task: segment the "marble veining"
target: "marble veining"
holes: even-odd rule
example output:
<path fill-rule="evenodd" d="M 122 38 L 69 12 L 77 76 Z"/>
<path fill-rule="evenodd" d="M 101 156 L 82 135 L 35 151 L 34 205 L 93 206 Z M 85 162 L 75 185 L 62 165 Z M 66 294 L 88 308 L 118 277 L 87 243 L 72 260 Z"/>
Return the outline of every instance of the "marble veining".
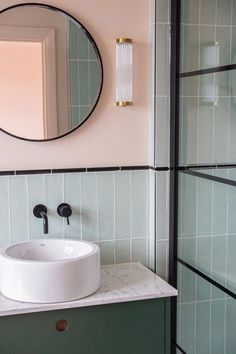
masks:
<path fill-rule="evenodd" d="M 101 267 L 101 287 L 97 292 L 85 298 L 69 302 L 44 304 L 27 303 L 10 300 L 0 294 L 0 316 L 46 311 L 91 306 L 132 301 L 143 300 L 175 296 L 177 295 L 177 290 L 140 263 L 128 263 L 124 264 L 108 265 Z"/>

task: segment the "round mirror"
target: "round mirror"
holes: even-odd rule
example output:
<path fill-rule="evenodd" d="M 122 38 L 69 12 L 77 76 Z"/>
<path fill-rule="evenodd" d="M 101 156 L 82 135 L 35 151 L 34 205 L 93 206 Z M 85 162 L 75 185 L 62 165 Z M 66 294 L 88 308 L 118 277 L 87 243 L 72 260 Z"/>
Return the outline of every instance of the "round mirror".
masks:
<path fill-rule="evenodd" d="M 0 129 L 6 133 L 21 139 L 33 141 L 46 141 L 56 139 L 66 135 L 82 125 L 92 113 L 100 97 L 103 79 L 103 73 L 101 57 L 95 42 L 87 30 L 74 18 L 63 11 L 54 7 L 41 4 L 20 4 L 6 9 L 0 12 Z"/>

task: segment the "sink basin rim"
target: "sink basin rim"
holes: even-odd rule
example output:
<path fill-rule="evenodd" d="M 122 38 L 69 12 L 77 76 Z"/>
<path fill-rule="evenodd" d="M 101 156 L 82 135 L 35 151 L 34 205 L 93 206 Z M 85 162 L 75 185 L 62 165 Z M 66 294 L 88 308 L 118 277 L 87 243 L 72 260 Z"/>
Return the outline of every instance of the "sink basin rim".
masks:
<path fill-rule="evenodd" d="M 95 253 L 99 251 L 99 247 L 94 243 L 89 241 L 71 239 L 49 238 L 44 240 L 42 239 L 36 239 L 19 242 L 13 244 L 9 244 L 0 248 L 0 256 L 1 256 L 10 260 L 11 261 L 17 262 L 23 264 L 23 263 L 30 264 L 28 263 L 35 264 L 41 264 L 41 265 L 61 263 L 74 262 L 81 259 L 90 257 L 94 255 Z M 37 244 L 39 242 L 43 243 L 48 241 L 53 241 L 66 242 L 70 243 L 71 242 L 75 243 L 79 242 L 87 244 L 92 247 L 92 250 L 88 253 L 84 255 L 70 258 L 54 260 L 33 260 L 21 258 L 17 258 L 8 254 L 7 255 L 7 250 L 16 246 L 31 243 L 35 243 Z"/>

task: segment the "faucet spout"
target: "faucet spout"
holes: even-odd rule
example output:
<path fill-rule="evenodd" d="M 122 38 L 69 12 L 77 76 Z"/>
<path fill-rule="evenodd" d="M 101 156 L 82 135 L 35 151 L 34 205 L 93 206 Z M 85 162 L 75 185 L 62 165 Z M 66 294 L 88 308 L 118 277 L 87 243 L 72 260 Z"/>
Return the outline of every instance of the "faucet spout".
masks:
<path fill-rule="evenodd" d="M 48 218 L 47 213 L 46 213 L 43 211 L 41 211 L 40 214 L 43 219 L 43 232 L 44 234 L 48 234 Z"/>
<path fill-rule="evenodd" d="M 43 220 L 43 232 L 44 234 L 48 234 L 48 220 L 47 211 L 47 207 L 41 204 L 34 206 L 33 212 L 34 216 L 38 218 L 42 218 Z"/>

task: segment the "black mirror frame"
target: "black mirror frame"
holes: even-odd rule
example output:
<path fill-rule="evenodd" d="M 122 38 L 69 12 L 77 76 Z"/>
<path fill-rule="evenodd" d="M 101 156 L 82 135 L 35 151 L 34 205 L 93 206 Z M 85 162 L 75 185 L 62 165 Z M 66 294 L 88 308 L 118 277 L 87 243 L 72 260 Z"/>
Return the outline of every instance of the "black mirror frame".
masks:
<path fill-rule="evenodd" d="M 92 36 L 83 24 L 77 20 L 74 16 L 71 15 L 67 12 L 66 11 L 51 5 L 39 3 L 21 3 L 6 8 L 0 11 L 0 15 L 5 12 L 12 9 L 19 7 L 28 6 L 34 6 L 41 7 L 55 11 L 60 13 L 69 17 L 75 22 L 79 25 L 89 39 L 95 50 L 98 56 L 100 62 L 101 72 L 101 81 L 99 90 L 96 101 L 95 102 L 92 109 L 83 121 L 74 128 L 64 134 L 61 135 L 53 138 L 47 139 L 30 139 L 18 136 L 11 133 L 5 130 L 0 127 L 0 131 L 5 133 L 10 136 L 21 140 L 35 142 L 46 142 L 56 140 L 64 137 L 72 133 L 84 124 L 88 119 L 94 111 L 97 105 L 101 95 L 103 85 L 104 77 L 104 73 L 102 60 L 100 52 L 96 43 Z"/>

